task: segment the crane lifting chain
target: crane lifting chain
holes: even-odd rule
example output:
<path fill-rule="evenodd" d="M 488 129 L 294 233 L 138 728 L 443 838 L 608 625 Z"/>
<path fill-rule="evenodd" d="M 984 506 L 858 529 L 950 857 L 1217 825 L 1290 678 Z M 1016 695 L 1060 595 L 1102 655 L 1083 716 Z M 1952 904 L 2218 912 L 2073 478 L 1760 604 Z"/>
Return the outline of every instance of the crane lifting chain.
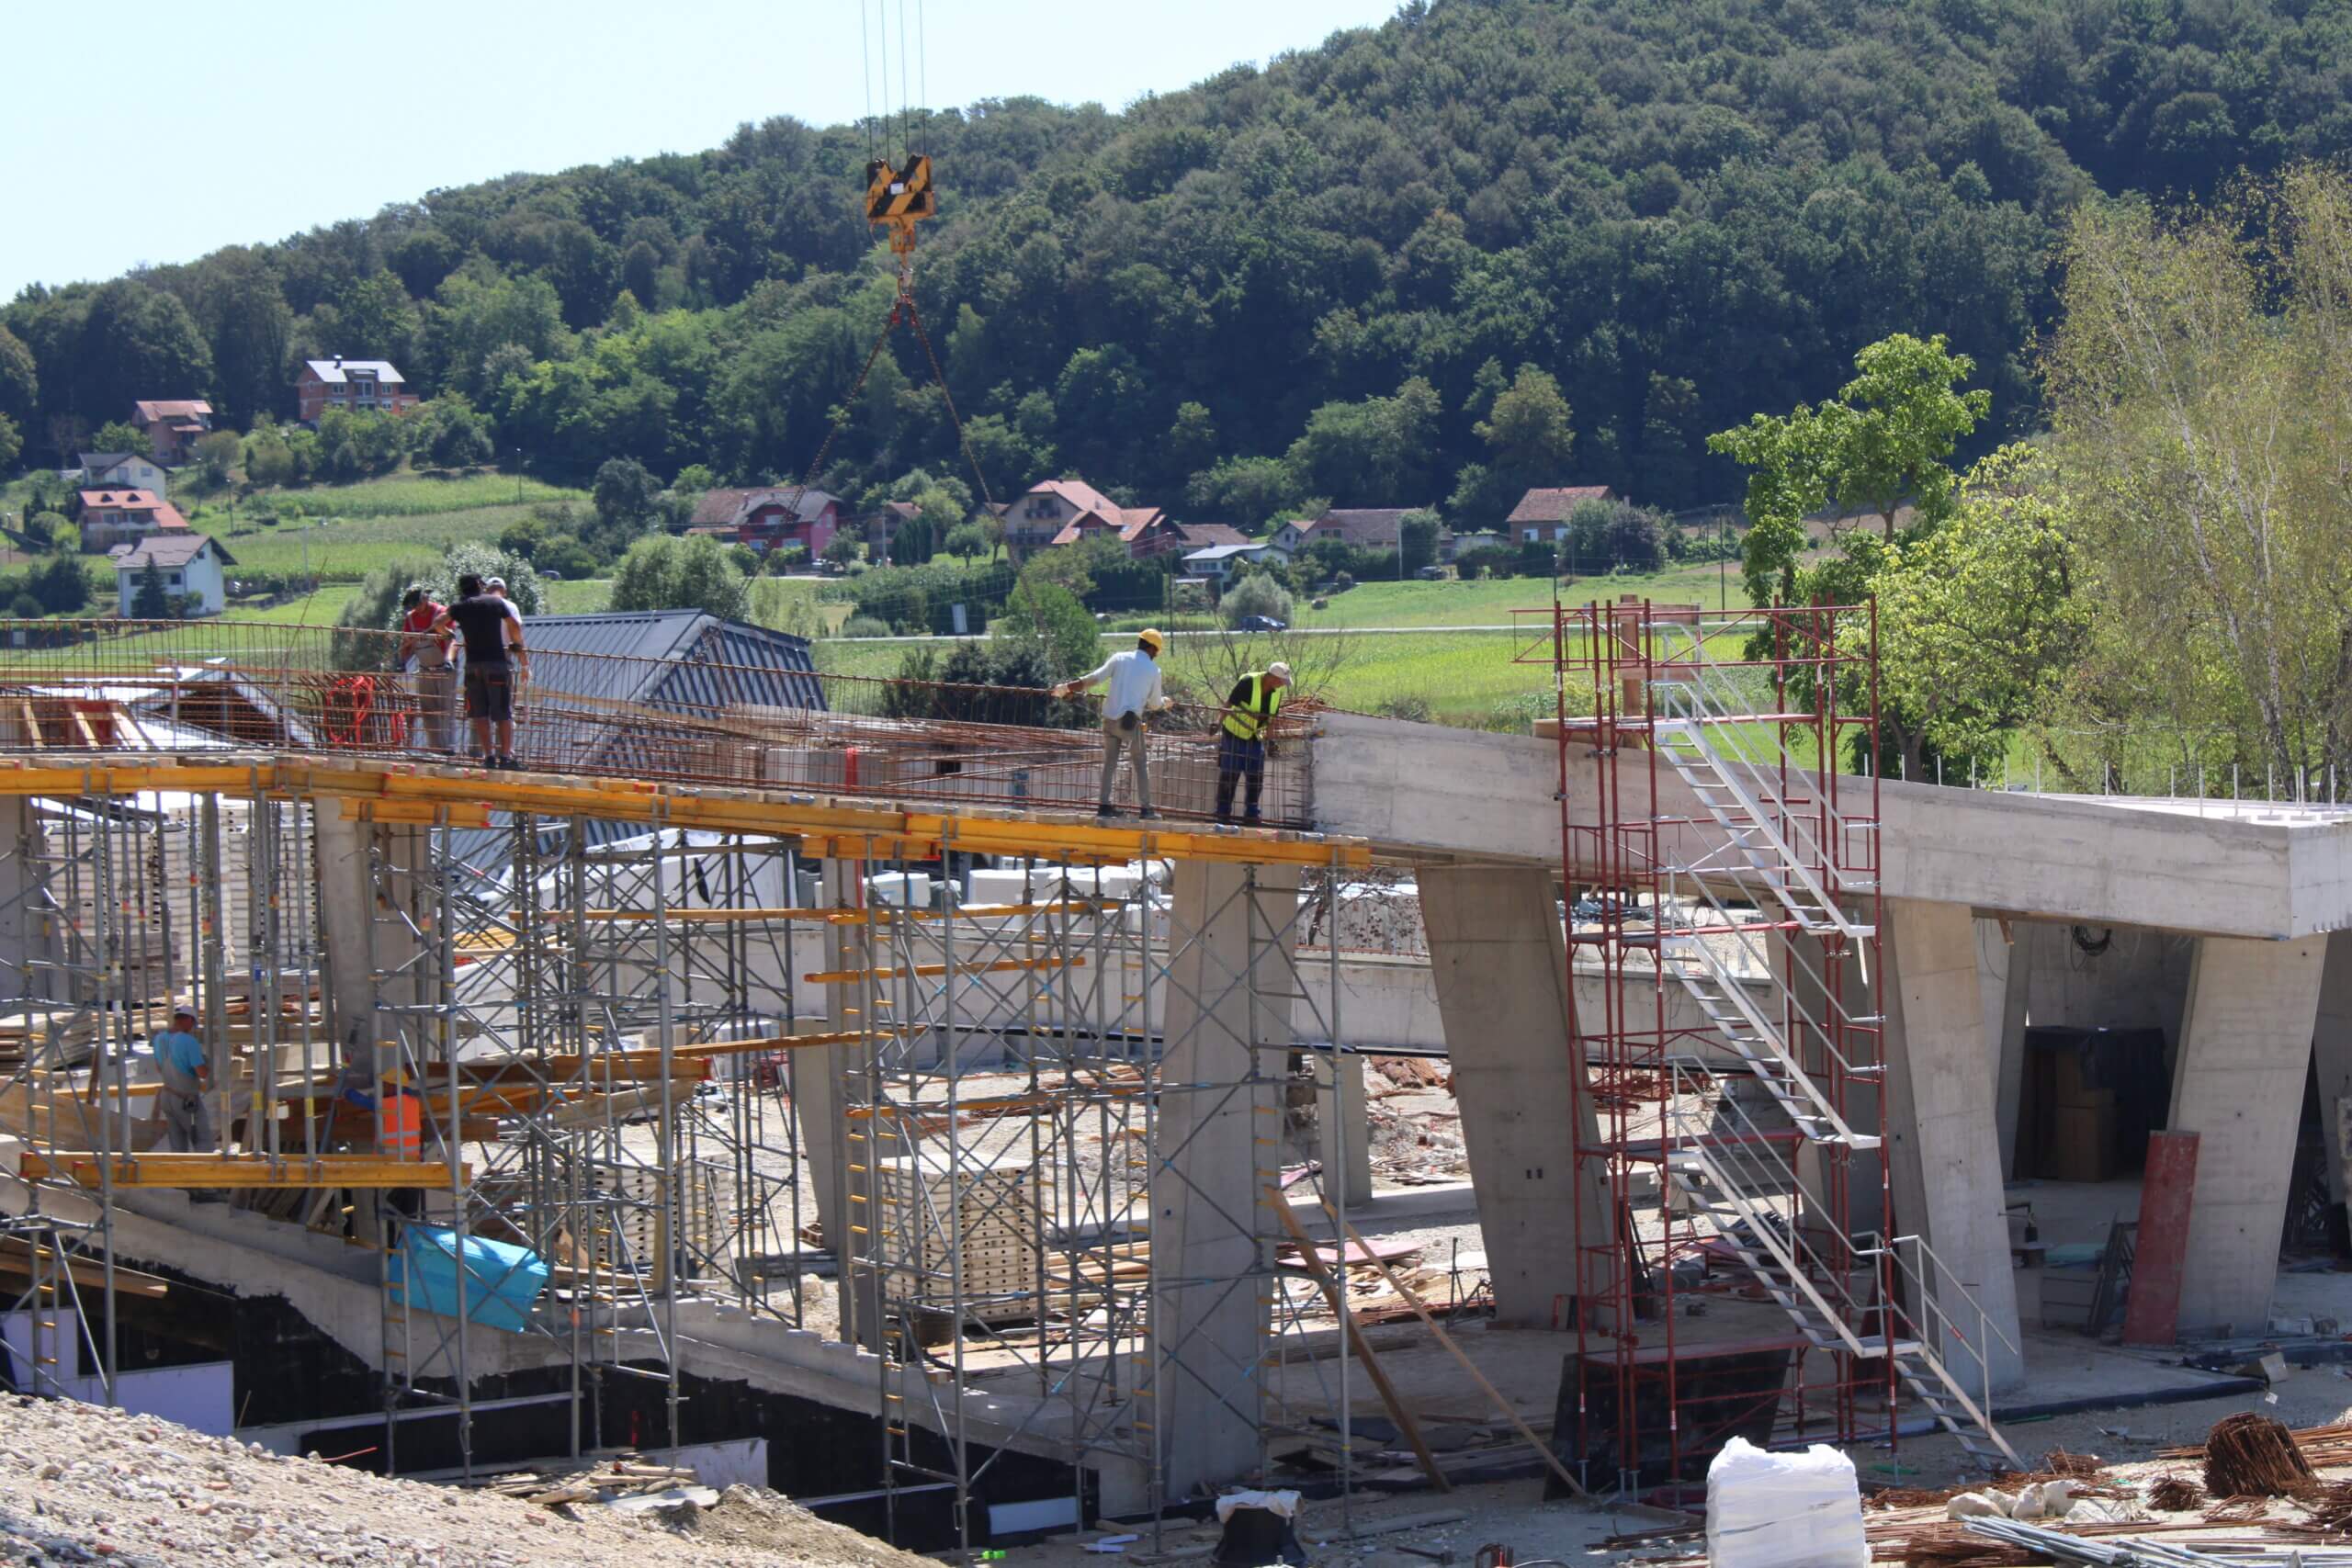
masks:
<path fill-rule="evenodd" d="M 964 429 L 943 371 L 916 307 L 912 288 L 916 224 L 936 213 L 931 159 L 926 153 L 910 154 L 903 169 L 894 168 L 887 160 L 877 159 L 868 164 L 865 209 L 869 224 L 888 229 L 888 243 L 896 263 L 897 293 L 888 317 L 803 479 L 791 498 L 790 510 L 796 516 L 802 499 L 821 477 L 831 448 L 855 403 L 889 336 L 902 321 L 911 327 L 922 348 L 984 503 L 993 507 L 993 499 Z"/>

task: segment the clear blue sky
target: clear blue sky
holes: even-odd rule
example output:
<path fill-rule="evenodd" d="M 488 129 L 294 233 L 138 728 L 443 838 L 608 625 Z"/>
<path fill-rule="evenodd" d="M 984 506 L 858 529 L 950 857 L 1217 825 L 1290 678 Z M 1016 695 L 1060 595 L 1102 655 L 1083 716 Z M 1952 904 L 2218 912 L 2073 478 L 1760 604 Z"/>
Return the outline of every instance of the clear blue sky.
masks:
<path fill-rule="evenodd" d="M 46 0 L 7 6 L 8 73 L 0 109 L 0 301 L 26 284 L 111 276 L 137 264 L 189 260 L 225 243 L 267 241 L 482 177 L 714 146 L 739 123 L 786 113 L 821 126 L 865 113 L 860 0 L 567 0 L 560 6 L 510 0 L 385 0 L 363 6 L 238 0 L 214 9 L 136 0 L 95 13 Z M 865 0 L 865 21 L 888 12 L 892 105 L 899 103 L 899 16 L 926 37 L 923 63 L 906 54 L 907 96 L 944 106 L 1021 94 L 1119 107 L 1148 92 L 1174 90 L 1232 64 L 1316 44 L 1335 29 L 1385 21 L 1396 0 Z"/>

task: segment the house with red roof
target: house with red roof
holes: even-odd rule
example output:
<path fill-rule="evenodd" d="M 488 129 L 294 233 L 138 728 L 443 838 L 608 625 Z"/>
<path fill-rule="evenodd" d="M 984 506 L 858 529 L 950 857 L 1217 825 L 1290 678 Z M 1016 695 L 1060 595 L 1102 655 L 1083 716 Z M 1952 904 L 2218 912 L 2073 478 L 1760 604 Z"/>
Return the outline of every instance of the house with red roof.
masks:
<path fill-rule="evenodd" d="M 170 467 L 187 462 L 195 441 L 210 431 L 213 412 L 209 402 L 199 400 L 135 400 L 130 423 L 148 436 L 154 461 Z"/>
<path fill-rule="evenodd" d="M 1013 500 L 1004 514 L 1005 542 L 1016 563 L 1046 546 L 1073 544 L 1091 536 L 1116 537 L 1136 559 L 1187 548 L 1183 532 L 1160 507 L 1121 507 L 1081 479 L 1067 479 L 1041 482 Z"/>
<path fill-rule="evenodd" d="M 1513 544 L 1542 540 L 1561 541 L 1566 537 L 1566 523 L 1576 507 L 1587 502 L 1607 502 L 1615 499 L 1615 491 L 1606 484 L 1529 489 L 1506 521 L 1506 532 Z"/>
<path fill-rule="evenodd" d="M 845 508 L 841 499 L 824 491 L 797 485 L 707 490 L 700 497 L 685 531 L 690 534 L 707 534 L 762 551 L 794 547 L 806 547 L 812 558 L 820 554 L 842 525 Z"/>
<path fill-rule="evenodd" d="M 85 489 L 79 492 L 81 547 L 86 553 L 103 553 L 118 545 L 137 543 L 163 532 L 188 533 L 189 525 L 174 506 L 147 489 Z"/>

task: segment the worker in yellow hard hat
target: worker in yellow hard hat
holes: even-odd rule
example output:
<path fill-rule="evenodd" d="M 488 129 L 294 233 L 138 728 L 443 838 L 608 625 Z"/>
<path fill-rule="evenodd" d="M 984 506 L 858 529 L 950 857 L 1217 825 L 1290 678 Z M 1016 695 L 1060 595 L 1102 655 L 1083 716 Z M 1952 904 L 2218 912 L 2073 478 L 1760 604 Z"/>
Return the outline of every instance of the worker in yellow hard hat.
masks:
<path fill-rule="evenodd" d="M 1054 695 L 1066 697 L 1102 682 L 1107 685 L 1102 708 L 1103 757 L 1099 791 L 1099 814 L 1114 817 L 1114 789 L 1122 751 L 1131 752 L 1138 814 L 1147 819 L 1158 816 L 1151 804 L 1144 723 L 1146 716 L 1173 705 L 1163 693 L 1161 671 L 1156 659 L 1166 644 L 1162 632 L 1148 627 L 1138 634 L 1136 649 L 1114 654 L 1089 673 L 1054 687 Z"/>
<path fill-rule="evenodd" d="M 1237 782 L 1247 777 L 1245 824 L 1256 824 L 1261 820 L 1260 803 L 1266 754 L 1266 735 L 1281 707 L 1283 692 L 1292 684 L 1292 671 L 1286 662 L 1276 660 L 1262 671 L 1244 673 L 1228 694 L 1222 717 L 1219 742 L 1216 819 L 1230 823 Z"/>

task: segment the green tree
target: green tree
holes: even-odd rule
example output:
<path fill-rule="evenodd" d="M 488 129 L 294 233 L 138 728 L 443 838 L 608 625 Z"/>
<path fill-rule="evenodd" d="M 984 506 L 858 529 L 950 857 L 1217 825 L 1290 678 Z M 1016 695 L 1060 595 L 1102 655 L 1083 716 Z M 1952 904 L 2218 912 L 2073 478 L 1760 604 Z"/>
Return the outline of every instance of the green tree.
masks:
<path fill-rule="evenodd" d="M 658 535 L 642 537 L 632 544 L 616 569 L 609 607 L 616 611 L 696 609 L 729 618 L 743 617 L 747 579 L 718 542 L 706 536 L 679 536 Z"/>
<path fill-rule="evenodd" d="M 89 449 L 101 453 L 127 453 L 152 459 L 153 453 L 152 442 L 145 431 L 124 421 L 115 419 L 101 425 L 90 439 L 95 445 Z"/>
<path fill-rule="evenodd" d="M 1905 547 L 1871 580 L 1877 601 L 1877 668 L 1883 718 L 1892 718 L 1907 777 L 1929 777 L 1931 755 L 1952 771 L 1998 772 L 2018 728 L 2045 715 L 2086 648 L 2087 607 L 2077 595 L 2073 521 L 2052 464 L 2028 448 L 2012 446 L 1981 462 L 1968 474 L 1962 500 L 1946 525 Z M 1839 634 L 1866 656 L 1870 623 L 1857 616 Z"/>
<path fill-rule="evenodd" d="M 145 563 L 141 571 L 131 607 L 132 615 L 137 619 L 156 620 L 171 618 L 171 608 L 163 574 L 156 561 L 151 558 Z"/>
<path fill-rule="evenodd" d="M 225 487 L 231 482 L 243 452 L 243 440 L 232 431 L 215 430 L 201 437 L 194 444 L 193 454 L 205 485 L 216 489 Z"/>
<path fill-rule="evenodd" d="M 2352 775 L 2351 534 L 2342 524 L 2352 416 L 2342 393 L 2352 382 L 2352 178 L 2313 166 L 2200 211 L 2165 220 L 2138 203 L 2090 203 L 2077 213 L 2064 253 L 2064 313 L 2046 358 L 2053 442 L 2095 630 L 2092 650 L 2070 690 L 2071 730 L 2094 726 L 2115 746 L 2160 743 L 2173 757 L 2311 781 Z"/>
<path fill-rule="evenodd" d="M 1016 584 L 992 630 L 993 639 L 1028 641 L 1044 650 L 1052 680 L 1069 679 L 1100 663 L 1102 641 L 1098 627 L 1079 599 L 1057 582 L 1026 577 Z"/>
<path fill-rule="evenodd" d="M 843 530 L 835 534 L 828 542 L 820 556 L 822 560 L 838 568 L 845 568 L 851 563 L 859 559 L 863 552 L 860 541 L 851 531 Z"/>
<path fill-rule="evenodd" d="M 11 471 L 24 448 L 20 431 L 15 422 L 4 414 L 0 414 L 0 475 Z"/>
<path fill-rule="evenodd" d="M 1532 365 L 1521 365 L 1511 385 L 1496 395 L 1485 418 L 1474 425 L 1474 432 L 1489 450 L 1494 471 L 1503 487 L 1521 490 L 1559 480 L 1576 441 L 1570 408 L 1555 377 Z"/>
<path fill-rule="evenodd" d="M 0 414 L 20 427 L 32 427 L 40 408 L 38 370 L 32 351 L 19 339 L 0 325 Z"/>
<path fill-rule="evenodd" d="M 990 542 L 985 530 L 974 524 L 958 524 L 947 532 L 942 547 L 947 553 L 960 558 L 968 565 L 973 558 L 990 550 Z"/>
<path fill-rule="evenodd" d="M 610 535 L 624 539 L 640 532 L 653 518 L 662 486 L 642 464 L 632 458 L 609 458 L 597 470 L 592 494 L 598 521 Z"/>

